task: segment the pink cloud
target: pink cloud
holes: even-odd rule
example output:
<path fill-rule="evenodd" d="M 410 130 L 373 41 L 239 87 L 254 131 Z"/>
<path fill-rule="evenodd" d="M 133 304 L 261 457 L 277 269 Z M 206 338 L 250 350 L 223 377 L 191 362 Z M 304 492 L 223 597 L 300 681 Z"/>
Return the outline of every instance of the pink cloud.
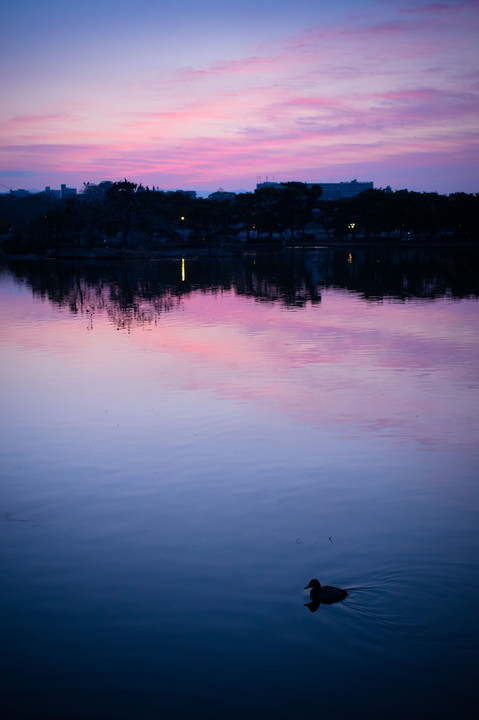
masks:
<path fill-rule="evenodd" d="M 71 121 L 77 119 L 73 116 L 65 113 L 57 113 L 53 114 L 38 114 L 17 116 L 11 118 L 7 121 L 10 126 L 16 128 L 20 126 L 28 126 L 46 123 Z"/>
<path fill-rule="evenodd" d="M 235 60 L 217 62 L 207 68 L 201 69 L 186 68 L 179 70 L 176 76 L 178 80 L 187 80 L 191 79 L 195 80 L 209 76 L 214 76 L 225 75 L 229 77 L 236 74 L 243 75 L 247 75 L 271 72 L 276 73 L 279 67 L 287 67 L 287 63 L 284 57 L 278 56 L 273 57 L 254 57 Z"/>

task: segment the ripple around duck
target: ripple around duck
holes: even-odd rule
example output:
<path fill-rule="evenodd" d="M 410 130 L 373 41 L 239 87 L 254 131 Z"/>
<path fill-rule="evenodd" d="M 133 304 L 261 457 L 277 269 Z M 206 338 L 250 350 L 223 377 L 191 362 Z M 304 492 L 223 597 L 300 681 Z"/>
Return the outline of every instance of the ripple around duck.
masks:
<path fill-rule="evenodd" d="M 426 643 L 437 646 L 444 646 L 477 655 L 477 639 L 479 635 L 479 625 L 471 597 L 478 597 L 479 583 L 476 579 L 476 568 L 471 563 L 441 562 L 441 564 L 413 568 L 398 568 L 383 575 L 376 573 L 368 584 L 347 587 L 349 595 L 344 606 L 349 619 L 366 622 L 359 630 L 362 634 L 369 634 L 372 641 L 376 634 L 395 636 L 399 635 L 422 644 Z"/>

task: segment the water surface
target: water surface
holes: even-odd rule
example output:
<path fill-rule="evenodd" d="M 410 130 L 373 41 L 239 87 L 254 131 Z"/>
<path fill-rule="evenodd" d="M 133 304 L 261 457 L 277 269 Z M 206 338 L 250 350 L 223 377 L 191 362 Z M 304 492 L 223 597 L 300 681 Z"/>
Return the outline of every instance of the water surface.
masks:
<path fill-rule="evenodd" d="M 335 711 L 342 717 L 444 717 L 457 714 L 472 702 L 478 667 L 479 540 L 478 535 L 479 318 L 477 256 L 472 253 L 317 251 L 241 258 L 120 264 L 22 263 L 5 267 L 0 277 L 1 366 L 0 617 L 3 653 L 0 662 L 3 703 L 8 718 L 289 718 Z M 349 589 L 346 601 L 310 612 L 304 587 L 312 577 Z"/>

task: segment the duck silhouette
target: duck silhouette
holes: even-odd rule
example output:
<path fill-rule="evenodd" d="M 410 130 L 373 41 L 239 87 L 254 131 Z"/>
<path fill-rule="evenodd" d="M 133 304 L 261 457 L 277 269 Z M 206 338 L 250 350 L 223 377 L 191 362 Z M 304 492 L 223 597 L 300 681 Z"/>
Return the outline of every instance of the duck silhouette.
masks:
<path fill-rule="evenodd" d="M 332 604 L 340 601 L 348 596 L 348 592 L 341 588 L 337 588 L 329 585 L 321 586 L 321 583 L 316 579 L 311 579 L 308 585 L 303 589 L 310 589 L 310 594 L 311 602 L 305 604 L 305 606 L 309 608 L 311 612 L 315 612 L 319 608 L 320 604 Z"/>

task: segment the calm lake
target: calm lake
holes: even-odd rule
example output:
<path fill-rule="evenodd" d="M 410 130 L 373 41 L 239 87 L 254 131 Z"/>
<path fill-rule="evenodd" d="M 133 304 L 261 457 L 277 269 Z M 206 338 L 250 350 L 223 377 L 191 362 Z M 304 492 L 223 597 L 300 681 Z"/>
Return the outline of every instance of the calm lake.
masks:
<path fill-rule="evenodd" d="M 335 713 L 335 718 L 458 718 L 476 704 L 479 654 L 479 254 L 469 251 L 310 249 L 234 258 L 112 263 L 16 262 L 0 271 L 1 384 L 0 519 L 0 673 L 2 718 L 63 720 L 292 719 Z M 350 595 L 340 603 L 309 609 L 309 579 L 345 588 Z"/>

